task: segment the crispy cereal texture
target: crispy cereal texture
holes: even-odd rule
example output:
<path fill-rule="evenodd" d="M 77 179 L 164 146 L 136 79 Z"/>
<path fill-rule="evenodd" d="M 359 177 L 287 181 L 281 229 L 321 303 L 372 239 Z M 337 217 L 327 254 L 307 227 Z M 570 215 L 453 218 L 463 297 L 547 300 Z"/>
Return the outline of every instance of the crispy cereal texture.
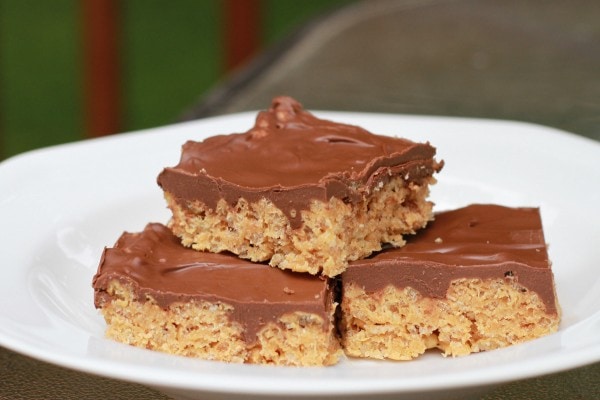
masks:
<path fill-rule="evenodd" d="M 424 298 L 418 291 L 408 287 L 400 290 L 392 285 L 375 294 L 368 294 L 361 288 L 353 284 L 345 285 L 341 303 L 342 317 L 341 324 L 342 344 L 347 355 L 354 357 L 401 360 L 408 360 L 418 357 L 428 349 L 439 348 L 445 356 L 461 356 L 476 352 L 499 348 L 533 339 L 554 332 L 558 329 L 560 315 L 546 313 L 545 306 L 536 293 L 528 291 L 511 280 L 501 279 L 460 279 L 452 282 L 445 299 Z"/>
<path fill-rule="evenodd" d="M 320 316 L 298 312 L 281 316 L 277 324 L 268 324 L 258 332 L 255 343 L 248 343 L 244 340 L 243 329 L 240 325 L 230 320 L 229 315 L 233 309 L 230 305 L 205 301 L 173 304 L 166 309 L 159 307 L 152 299 L 142 302 L 136 300 L 133 290 L 113 279 L 108 288 L 109 300 L 100 308 L 108 325 L 106 336 L 114 340 L 131 345 L 178 355 L 230 362 L 298 366 L 319 366 L 335 364 L 342 354 L 338 340 L 334 333 L 333 314 L 332 309 L 332 321 L 324 322 Z"/>
<path fill-rule="evenodd" d="M 425 226 L 432 218 L 432 203 L 427 200 L 429 185 L 435 182 L 434 178 L 420 185 L 405 181 L 400 177 L 395 177 L 386 184 L 379 187 L 364 201 L 357 204 L 348 204 L 337 198 L 331 198 L 328 203 L 313 201 L 309 210 L 301 211 L 303 226 L 293 230 L 285 214 L 265 198 L 253 204 L 241 198 L 234 207 L 221 200 L 214 211 L 199 201 L 180 203 L 166 191 L 165 197 L 173 215 L 169 225 L 175 235 L 181 238 L 183 245 L 202 251 L 218 252 L 229 251 L 252 261 L 269 261 L 272 266 L 295 271 L 335 276 L 344 271 L 349 261 L 366 257 L 374 251 L 380 250 L 382 243 L 390 243 L 396 246 L 404 245 L 403 235 L 414 233 Z"/>

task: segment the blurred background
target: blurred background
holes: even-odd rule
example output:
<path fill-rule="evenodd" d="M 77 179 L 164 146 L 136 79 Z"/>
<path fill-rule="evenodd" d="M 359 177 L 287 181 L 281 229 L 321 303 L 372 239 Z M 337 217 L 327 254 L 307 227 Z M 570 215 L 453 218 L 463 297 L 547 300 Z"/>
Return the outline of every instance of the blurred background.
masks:
<path fill-rule="evenodd" d="M 0 0 L 0 160 L 31 149 L 92 137 L 164 125 L 177 121 L 187 108 L 200 100 L 204 94 L 247 62 L 251 57 L 291 34 L 309 19 L 353 0 L 134 0 Z"/>

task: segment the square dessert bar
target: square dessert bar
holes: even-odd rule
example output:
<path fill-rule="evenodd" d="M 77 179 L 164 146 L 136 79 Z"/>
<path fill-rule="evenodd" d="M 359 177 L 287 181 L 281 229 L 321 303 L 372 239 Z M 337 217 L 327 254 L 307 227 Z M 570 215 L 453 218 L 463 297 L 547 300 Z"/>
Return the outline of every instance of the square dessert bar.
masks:
<path fill-rule="evenodd" d="M 415 233 L 432 218 L 432 203 L 427 200 L 430 185 L 435 181 L 432 175 L 443 167 L 434 160 L 435 148 L 427 143 L 417 143 L 403 139 L 373 134 L 359 127 L 319 119 L 303 109 L 299 103 L 287 96 L 274 99 L 269 110 L 258 113 L 255 126 L 245 133 L 214 136 L 200 142 L 188 141 L 183 147 L 179 165 L 163 170 L 157 178 L 173 216 L 168 225 L 184 245 L 198 250 L 214 252 L 229 251 L 252 261 L 268 261 L 270 265 L 299 272 L 336 276 L 344 270 L 349 260 L 357 260 L 381 249 L 383 243 L 401 246 L 404 242 L 403 235 Z"/>
<path fill-rule="evenodd" d="M 124 233 L 113 247 L 104 250 L 97 273 L 93 281 L 96 307 L 100 309 L 107 323 L 106 337 L 131 345 L 179 355 L 231 362 L 302 366 L 335 364 L 342 353 L 335 332 L 334 312 L 336 307 L 330 279 L 285 271 L 240 259 L 230 254 L 218 254 L 206 253 L 183 247 L 167 227 L 160 224 L 148 224 L 142 233 Z"/>
<path fill-rule="evenodd" d="M 342 276 L 341 324 L 342 344 L 348 356 L 403 360 L 415 358 L 430 348 L 440 348 L 444 355 L 458 356 L 502 347 L 536 338 L 557 331 L 561 313 L 556 298 L 553 276 L 544 238 L 539 210 L 535 208 L 510 208 L 493 205 L 472 205 L 467 207 L 437 214 L 434 222 L 409 240 L 403 248 L 385 250 L 369 258 L 351 263 Z"/>

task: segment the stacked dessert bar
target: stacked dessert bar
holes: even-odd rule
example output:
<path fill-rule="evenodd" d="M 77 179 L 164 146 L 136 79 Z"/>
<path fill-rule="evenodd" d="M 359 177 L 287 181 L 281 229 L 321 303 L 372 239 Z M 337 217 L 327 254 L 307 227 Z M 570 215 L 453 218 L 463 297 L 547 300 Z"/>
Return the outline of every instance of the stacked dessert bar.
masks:
<path fill-rule="evenodd" d="M 138 233 L 124 233 L 113 247 L 105 249 L 93 282 L 96 308 L 100 308 L 108 325 L 107 336 L 121 342 L 170 353 L 223 361 L 284 365 L 333 365 L 345 354 L 354 357 L 408 360 L 436 347 L 453 356 L 502 347 L 544 335 L 557 330 L 560 315 L 538 209 L 480 205 L 434 214 L 428 191 L 444 163 L 435 161 L 435 148 L 428 143 L 417 143 L 404 139 L 373 134 L 360 127 L 318 119 L 290 97 L 275 98 L 269 110 L 258 113 L 254 127 L 244 133 L 214 136 L 200 142 L 190 141 L 183 145 L 180 164 L 164 169 L 157 178 L 173 216 L 166 226 L 154 222 Z"/>

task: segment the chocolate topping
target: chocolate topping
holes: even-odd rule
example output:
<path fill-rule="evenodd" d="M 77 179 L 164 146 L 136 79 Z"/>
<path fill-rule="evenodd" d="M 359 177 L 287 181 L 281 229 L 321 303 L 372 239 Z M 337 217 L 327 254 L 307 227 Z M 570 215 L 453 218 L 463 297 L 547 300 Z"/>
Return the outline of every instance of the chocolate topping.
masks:
<path fill-rule="evenodd" d="M 258 114 L 254 127 L 244 133 L 213 136 L 201 142 L 188 141 L 183 147 L 180 162 L 176 167 L 164 169 L 158 177 L 158 184 L 165 190 L 180 200 L 200 200 L 213 209 L 221 198 L 234 205 L 241 197 L 252 203 L 262 198 L 268 198 L 285 213 L 295 229 L 301 224 L 300 210 L 307 209 L 311 200 L 328 201 L 332 196 L 348 202 L 359 202 L 380 182 L 388 180 L 392 176 L 400 175 L 411 181 L 419 182 L 442 168 L 442 164 L 434 160 L 435 148 L 428 144 L 417 143 L 404 139 L 375 135 L 359 127 L 322 120 L 305 111 L 297 101 L 288 97 L 279 97 L 273 100 L 271 108 Z"/>
<path fill-rule="evenodd" d="M 391 284 L 399 288 L 411 287 L 419 291 L 424 297 L 444 298 L 452 280 L 463 278 L 493 279 L 498 278 L 515 280 L 520 285 L 538 294 L 545 305 L 548 313 L 557 313 L 553 276 L 545 243 L 539 210 L 535 208 L 511 208 L 494 205 L 473 205 L 457 210 L 439 213 L 427 228 L 408 239 L 408 243 L 400 248 L 385 250 L 367 259 L 352 262 L 342 276 L 344 283 L 354 282 L 371 294 Z"/>
<path fill-rule="evenodd" d="M 255 340 L 257 331 L 267 323 L 274 322 L 285 313 L 301 311 L 320 315 L 326 323 L 329 319 L 328 311 L 332 300 L 332 291 L 328 289 L 331 281 L 306 274 L 294 273 L 240 259 L 232 255 L 200 252 L 182 247 L 178 239 L 163 224 L 148 224 L 142 233 L 124 233 L 113 247 L 104 250 L 97 273 L 93 281 L 96 308 L 100 308 L 111 298 L 106 291 L 110 281 L 117 280 L 132 287 L 139 301 L 145 301 L 149 295 L 163 309 L 176 302 L 187 302 L 193 299 L 225 303 L 235 307 L 231 317 L 244 327 L 246 340 L 251 343 Z"/>

